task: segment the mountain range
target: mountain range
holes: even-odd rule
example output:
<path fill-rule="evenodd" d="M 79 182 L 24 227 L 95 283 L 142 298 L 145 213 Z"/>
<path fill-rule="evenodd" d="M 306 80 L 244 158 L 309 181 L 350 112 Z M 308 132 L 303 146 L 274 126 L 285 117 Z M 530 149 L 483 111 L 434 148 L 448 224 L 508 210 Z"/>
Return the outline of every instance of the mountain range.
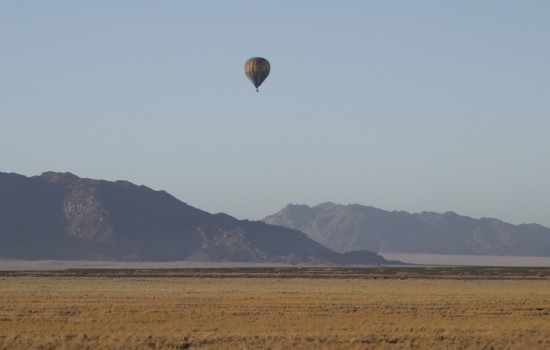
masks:
<path fill-rule="evenodd" d="M 544 256 L 550 256 L 550 229 L 537 224 L 529 224 L 513 225 L 497 219 L 487 218 L 476 219 L 449 212 L 444 213 L 424 212 L 413 214 L 403 211 L 387 211 L 357 204 L 341 205 L 328 202 L 314 206 L 290 204 L 277 213 L 266 217 L 263 222 L 299 230 L 318 242 L 336 251 L 347 251 L 351 249 L 366 249 L 381 253 L 455 254 L 472 255 Z"/>
<path fill-rule="evenodd" d="M 346 253 L 338 253 L 314 241 L 298 230 L 272 225 L 259 221 L 238 220 L 226 214 L 212 214 L 190 206 L 164 191 L 158 191 L 124 181 L 108 181 L 81 178 L 70 173 L 46 172 L 39 176 L 28 177 L 12 173 L 0 173 L 0 258 L 28 260 L 106 260 L 129 261 L 174 261 L 259 262 L 325 264 L 384 264 L 389 262 L 377 254 L 369 251 L 357 251 Z"/>

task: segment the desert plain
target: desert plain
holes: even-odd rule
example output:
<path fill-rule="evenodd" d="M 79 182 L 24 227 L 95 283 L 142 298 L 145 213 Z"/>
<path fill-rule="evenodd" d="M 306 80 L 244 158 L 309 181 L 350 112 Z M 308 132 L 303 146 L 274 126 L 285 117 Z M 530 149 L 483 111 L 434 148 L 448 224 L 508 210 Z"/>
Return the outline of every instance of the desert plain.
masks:
<path fill-rule="evenodd" d="M 51 271 L 0 271 L 0 349 L 550 349 L 550 268 L 504 268 L 386 267 L 342 268 L 272 267 L 262 268 L 162 269 L 158 270 L 134 269 L 99 269 Z"/>

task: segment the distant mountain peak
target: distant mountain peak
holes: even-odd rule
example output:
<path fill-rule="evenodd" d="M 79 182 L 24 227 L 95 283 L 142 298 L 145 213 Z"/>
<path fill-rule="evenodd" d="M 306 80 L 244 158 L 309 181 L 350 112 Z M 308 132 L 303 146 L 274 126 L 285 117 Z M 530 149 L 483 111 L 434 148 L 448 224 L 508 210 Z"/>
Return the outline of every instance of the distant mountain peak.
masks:
<path fill-rule="evenodd" d="M 388 211 L 358 204 L 340 205 L 328 202 L 314 206 L 293 205 L 265 218 L 265 222 L 303 231 L 311 238 L 328 247 L 341 252 L 365 249 L 378 252 L 489 255 L 550 256 L 550 229 L 535 224 L 512 225 L 497 219 L 486 218 L 474 219 L 449 211 L 442 214 L 433 212 L 422 212 L 414 215 L 404 211 Z"/>
<path fill-rule="evenodd" d="M 69 172 L 60 172 L 48 171 L 41 174 L 40 177 L 50 183 L 55 183 L 72 182 L 80 179 L 79 177 Z"/>
<path fill-rule="evenodd" d="M 126 181 L 110 181 L 81 178 L 71 173 L 49 171 L 31 178 L 15 174 L 0 173 L 0 257 L 28 260 L 43 259 L 78 260 L 82 259 L 101 260 L 165 261 L 178 260 L 345 264 L 383 264 L 388 262 L 373 252 L 360 252 L 345 255 L 335 252 L 312 240 L 299 231 L 257 221 L 239 220 L 226 214 L 211 214 L 186 204 L 164 191 L 158 191 Z"/>

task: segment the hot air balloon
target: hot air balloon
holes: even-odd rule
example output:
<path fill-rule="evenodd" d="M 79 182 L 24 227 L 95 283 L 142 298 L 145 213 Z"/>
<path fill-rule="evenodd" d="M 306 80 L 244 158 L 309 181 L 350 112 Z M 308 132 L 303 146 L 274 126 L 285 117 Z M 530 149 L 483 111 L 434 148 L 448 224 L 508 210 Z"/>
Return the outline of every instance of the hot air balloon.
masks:
<path fill-rule="evenodd" d="M 268 76 L 270 71 L 270 63 L 266 59 L 259 57 L 254 57 L 247 60 L 244 65 L 244 72 L 247 77 L 253 84 L 256 88 L 257 93 L 259 91 L 258 88 Z"/>

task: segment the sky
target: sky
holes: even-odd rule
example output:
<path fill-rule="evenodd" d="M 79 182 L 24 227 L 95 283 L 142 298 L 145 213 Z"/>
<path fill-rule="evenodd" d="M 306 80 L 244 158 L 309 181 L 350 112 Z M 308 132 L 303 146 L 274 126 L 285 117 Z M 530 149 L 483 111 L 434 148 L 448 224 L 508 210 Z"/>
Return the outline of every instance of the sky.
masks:
<path fill-rule="evenodd" d="M 127 181 L 166 191 L 190 205 L 212 213 L 223 212 L 241 219 L 257 220 L 280 210 L 289 203 L 315 205 L 325 202 L 368 205 L 387 210 L 452 212 L 476 218 L 491 217 L 515 224 L 538 223 L 550 228 L 550 2 L 546 0 L 381 1 L 225 0 L 145 1 L 141 0 L 47 1 L 0 1 L 0 171 L 34 176 L 46 171 L 70 172 L 84 178 Z M 257 93 L 243 73 L 243 63 L 253 55 L 268 58 L 272 71 Z"/>

